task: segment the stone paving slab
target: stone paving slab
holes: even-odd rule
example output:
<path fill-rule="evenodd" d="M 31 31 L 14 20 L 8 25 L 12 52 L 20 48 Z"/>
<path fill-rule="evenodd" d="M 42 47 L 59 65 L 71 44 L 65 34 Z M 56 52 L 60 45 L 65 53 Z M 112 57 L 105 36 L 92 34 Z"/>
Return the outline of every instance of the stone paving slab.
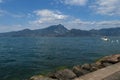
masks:
<path fill-rule="evenodd" d="M 118 72 L 117 72 L 103 79 L 104 80 L 120 80 L 120 71 Z"/>
<path fill-rule="evenodd" d="M 73 80 L 120 80 L 120 63 L 117 63 L 117 64 L 110 66 L 107 67 L 96 71 L 85 75 L 75 79 Z"/>

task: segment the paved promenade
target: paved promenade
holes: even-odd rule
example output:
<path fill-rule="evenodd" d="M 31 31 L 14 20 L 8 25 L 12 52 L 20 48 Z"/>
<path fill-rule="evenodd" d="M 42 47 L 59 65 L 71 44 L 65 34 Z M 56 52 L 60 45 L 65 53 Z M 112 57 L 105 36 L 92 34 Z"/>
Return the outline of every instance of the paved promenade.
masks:
<path fill-rule="evenodd" d="M 88 74 L 78 78 L 74 79 L 75 80 L 120 80 L 120 63 L 117 63 L 117 64 L 110 66 L 107 67 L 94 72 Z"/>

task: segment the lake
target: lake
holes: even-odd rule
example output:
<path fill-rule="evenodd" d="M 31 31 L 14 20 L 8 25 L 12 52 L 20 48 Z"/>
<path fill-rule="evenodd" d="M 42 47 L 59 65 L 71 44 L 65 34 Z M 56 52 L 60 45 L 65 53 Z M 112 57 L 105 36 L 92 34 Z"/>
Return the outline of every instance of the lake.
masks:
<path fill-rule="evenodd" d="M 104 41 L 100 39 L 100 37 L 58 37 L 46 37 L 40 38 L 42 37 L 37 38 L 27 37 L 15 37 L 13 38 L 0 38 L 0 80 L 24 80 L 35 74 L 39 74 L 51 71 L 59 67 L 64 66 L 71 67 L 75 65 L 86 63 L 91 63 L 100 58 L 106 55 L 120 53 L 120 37 L 110 37 L 110 40 L 108 41 Z"/>

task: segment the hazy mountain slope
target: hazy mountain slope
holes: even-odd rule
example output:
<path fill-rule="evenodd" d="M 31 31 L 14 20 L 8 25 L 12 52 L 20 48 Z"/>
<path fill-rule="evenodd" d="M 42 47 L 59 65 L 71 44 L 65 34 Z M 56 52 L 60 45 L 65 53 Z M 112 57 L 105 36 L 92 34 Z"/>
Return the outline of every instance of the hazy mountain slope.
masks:
<path fill-rule="evenodd" d="M 60 24 L 58 25 L 53 25 L 43 29 L 38 29 L 34 30 L 26 29 L 19 31 L 10 32 L 4 33 L 0 33 L 0 37 L 45 37 L 43 36 L 50 37 L 74 37 L 89 36 L 120 36 L 120 28 L 112 28 L 104 29 L 96 30 L 92 30 L 86 31 L 88 30 L 73 29 L 69 30 L 62 25 Z"/>

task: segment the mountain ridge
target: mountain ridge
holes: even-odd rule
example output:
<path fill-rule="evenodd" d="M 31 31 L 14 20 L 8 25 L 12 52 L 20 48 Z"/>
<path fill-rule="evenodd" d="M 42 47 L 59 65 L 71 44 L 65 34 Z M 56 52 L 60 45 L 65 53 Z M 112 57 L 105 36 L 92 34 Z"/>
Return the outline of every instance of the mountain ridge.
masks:
<path fill-rule="evenodd" d="M 69 30 L 62 25 L 63 24 L 59 24 L 57 25 L 53 25 L 46 28 L 33 30 L 27 29 L 22 30 L 18 31 L 7 32 L 5 33 L 0 33 L 0 37 L 74 37 L 89 36 L 120 36 L 120 27 L 112 28 L 105 28 L 97 30 L 93 29 L 91 30 L 87 30 L 73 29 Z"/>

